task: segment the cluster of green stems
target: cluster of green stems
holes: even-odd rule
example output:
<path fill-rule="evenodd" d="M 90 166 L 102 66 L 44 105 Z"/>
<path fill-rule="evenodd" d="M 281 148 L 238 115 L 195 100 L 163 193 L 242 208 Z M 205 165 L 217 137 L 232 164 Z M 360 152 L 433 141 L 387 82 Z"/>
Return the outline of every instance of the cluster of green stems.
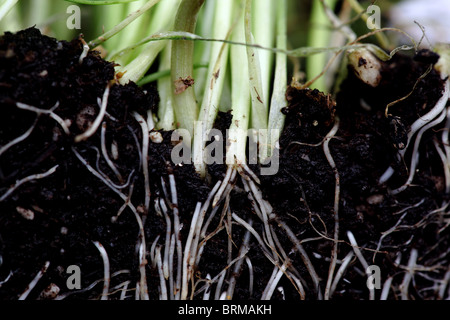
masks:
<path fill-rule="evenodd" d="M 231 111 L 232 119 L 228 134 L 227 164 L 241 164 L 246 162 L 246 147 L 249 128 L 253 129 L 259 144 L 258 159 L 263 164 L 273 153 L 284 124 L 284 116 L 281 111 L 286 105 L 285 92 L 288 84 L 287 57 L 307 57 L 306 64 L 307 77 L 311 78 L 321 73 L 327 63 L 327 53 L 338 53 L 360 45 L 355 42 L 345 47 L 328 48 L 331 30 L 325 8 L 332 9 L 336 0 L 317 0 L 312 2 L 311 18 L 312 22 L 308 47 L 288 51 L 287 30 L 289 0 L 130 0 L 76 0 L 60 1 L 0 0 L 0 28 L 12 31 L 33 25 L 51 25 L 55 38 L 72 38 L 78 32 L 83 32 L 91 49 L 106 49 L 106 59 L 117 63 L 116 70 L 122 85 L 134 80 L 140 86 L 156 80 L 161 102 L 157 114 L 147 113 L 149 129 L 164 130 L 184 129 L 190 137 L 182 140 L 192 149 L 192 159 L 200 176 L 206 175 L 205 145 L 219 111 Z M 69 30 L 61 25 L 70 13 L 66 9 L 74 3 L 81 7 L 83 28 L 79 30 Z M 327 92 L 329 86 L 319 76 L 306 84 Z M 159 69 L 152 73 L 148 72 L 154 64 Z"/>

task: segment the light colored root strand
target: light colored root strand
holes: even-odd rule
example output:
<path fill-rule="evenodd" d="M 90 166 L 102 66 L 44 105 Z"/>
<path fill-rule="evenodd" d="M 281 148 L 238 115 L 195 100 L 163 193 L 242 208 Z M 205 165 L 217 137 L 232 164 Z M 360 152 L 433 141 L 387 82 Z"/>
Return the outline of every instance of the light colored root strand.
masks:
<path fill-rule="evenodd" d="M 413 151 L 411 157 L 411 162 L 409 171 L 409 175 L 407 181 L 400 187 L 394 190 L 390 190 L 390 194 L 395 195 L 407 189 L 411 184 L 414 178 L 418 164 L 419 160 L 419 147 L 422 136 L 424 132 L 435 126 L 443 121 L 446 115 L 445 110 L 441 112 L 440 116 L 433 121 L 430 122 L 421 128 L 418 133 L 415 141 Z"/>
<path fill-rule="evenodd" d="M 360 250 L 355 238 L 352 232 L 351 231 L 347 231 L 347 236 L 355 253 L 355 254 L 362 265 L 368 277 L 372 274 L 368 271 L 369 266 L 367 262 L 362 254 L 361 250 Z M 369 288 L 369 299 L 371 300 L 375 300 L 375 292 L 374 288 Z"/>
<path fill-rule="evenodd" d="M 186 240 L 183 258 L 182 272 L 181 295 L 181 300 L 186 300 L 188 293 L 188 289 L 189 281 L 191 278 L 194 270 L 194 266 L 190 264 L 191 260 L 191 255 L 194 255 L 194 259 L 196 253 L 190 250 L 193 250 L 192 242 L 194 238 L 197 223 L 201 210 L 201 203 L 198 202 L 191 221 L 191 225 L 190 230 L 188 236 Z"/>
<path fill-rule="evenodd" d="M 75 137 L 75 141 L 76 143 L 87 140 L 90 137 L 95 133 L 103 120 L 104 116 L 105 116 L 106 110 L 108 103 L 108 99 L 110 91 L 110 84 L 107 84 L 106 88 L 104 91 L 103 97 L 100 104 L 100 109 L 99 113 L 91 126 L 83 133 Z"/>
<path fill-rule="evenodd" d="M 34 112 L 39 116 L 42 114 L 46 114 L 48 115 L 58 123 L 63 129 L 65 133 L 65 134 L 70 135 L 70 131 L 64 120 L 59 116 L 53 112 L 55 109 L 59 107 L 59 102 L 58 102 L 50 109 L 42 109 L 22 103 L 18 102 L 17 101 L 16 105 L 19 109 L 26 110 Z"/>
<path fill-rule="evenodd" d="M 19 187 L 23 184 L 28 182 L 45 178 L 53 174 L 59 166 L 60 165 L 56 165 L 44 173 L 38 174 L 34 174 L 17 181 L 16 182 L 13 186 L 9 188 L 7 192 L 0 197 L 0 202 L 4 201 L 7 198 Z"/>
<path fill-rule="evenodd" d="M 416 264 L 418 256 L 418 250 L 414 248 L 412 248 L 410 253 L 410 257 L 408 261 L 408 265 L 407 266 L 405 275 L 404 275 L 402 283 L 400 285 L 400 291 L 401 299 L 404 300 L 409 300 L 409 289 L 410 283 L 413 278 L 417 264 Z"/>
<path fill-rule="evenodd" d="M 105 249 L 101 243 L 97 241 L 93 241 L 94 246 L 95 245 L 99 252 L 103 261 L 104 269 L 104 281 L 102 293 L 101 298 L 101 300 L 108 300 L 109 290 L 111 277 L 110 276 L 110 266 L 109 259 L 107 253 Z"/>
<path fill-rule="evenodd" d="M 225 177 L 219 189 L 214 198 L 212 205 L 214 207 L 218 204 L 221 199 L 224 192 L 229 183 L 230 183 L 233 173 L 236 170 L 231 166 L 230 165 L 227 169 Z"/>
<path fill-rule="evenodd" d="M 235 263 L 233 271 L 230 280 L 229 278 L 229 283 L 227 293 L 227 300 L 231 300 L 233 296 L 235 288 L 237 282 L 237 278 L 241 271 L 243 263 L 245 259 L 243 258 L 242 258 Z M 244 238 L 241 246 L 239 252 L 239 256 L 243 256 L 243 252 L 248 252 L 250 248 L 249 245 L 250 236 L 250 232 L 247 230 L 244 236 Z"/>
<path fill-rule="evenodd" d="M 46 272 L 50 264 L 50 263 L 48 260 L 41 269 L 29 284 L 26 289 L 21 295 L 18 299 L 19 300 L 25 300 L 36 285 Z"/>
<path fill-rule="evenodd" d="M 334 242 L 331 256 L 331 260 L 329 268 L 328 278 L 327 282 L 324 297 L 326 301 L 331 297 L 330 292 L 332 284 L 334 271 L 336 266 L 339 238 L 339 211 L 340 189 L 340 177 L 334 160 L 331 154 L 329 147 L 329 142 L 334 136 L 337 132 L 339 127 L 339 119 L 337 116 L 336 119 L 335 124 L 331 130 L 327 135 L 325 140 L 323 144 L 323 149 L 330 166 L 334 172 L 335 178 L 335 183 L 334 212 Z"/>
<path fill-rule="evenodd" d="M 122 183 L 124 182 L 122 176 L 113 162 L 110 158 L 108 152 L 106 148 L 106 122 L 102 122 L 101 133 L 101 148 L 102 154 L 106 162 L 110 168 L 116 176 L 118 180 Z"/>
<path fill-rule="evenodd" d="M 28 138 L 34 129 L 38 121 L 38 116 L 33 123 L 27 131 L 18 137 L 14 139 L 0 148 L 0 156 L 10 148 L 15 145 L 21 142 L 27 138 Z"/>
<path fill-rule="evenodd" d="M 143 141 L 142 146 L 142 163 L 141 163 L 144 175 L 145 185 L 145 197 L 144 202 L 145 212 L 147 215 L 149 208 L 151 195 L 150 186 L 149 174 L 148 167 L 148 160 L 149 138 L 149 132 L 146 120 L 140 115 L 136 112 L 133 112 L 133 115 L 138 122 L 141 126 L 143 136 L 142 141 Z"/>
<path fill-rule="evenodd" d="M 139 264 L 140 278 L 139 293 L 142 299 L 148 299 L 147 285 L 146 281 L 145 268 L 146 261 L 145 256 L 146 249 L 145 248 L 145 237 L 143 223 L 142 219 L 135 206 L 129 201 L 129 197 L 116 188 L 89 164 L 79 153 L 73 146 L 72 151 L 80 161 L 88 170 L 90 172 L 99 179 L 107 186 L 113 191 L 120 196 L 120 197 L 127 205 L 133 213 L 139 228 L 138 242 L 139 242 L 140 253 L 139 257 L 140 259 Z"/>
<path fill-rule="evenodd" d="M 158 271 L 160 282 L 160 299 L 163 300 L 167 300 L 168 298 L 167 288 L 163 269 L 163 264 L 161 256 L 161 248 L 158 246 L 156 249 L 156 263 Z"/>
<path fill-rule="evenodd" d="M 299 240 L 295 235 L 293 231 L 288 227 L 286 223 L 277 217 L 276 221 L 279 227 L 285 231 L 288 237 L 294 245 L 296 249 L 300 254 L 303 261 L 313 281 L 315 289 L 319 299 L 322 299 L 322 295 L 320 287 L 320 279 L 314 267 L 305 250 Z"/>
<path fill-rule="evenodd" d="M 382 245 L 382 241 L 383 241 L 385 237 L 394 232 L 397 231 L 400 224 L 409 212 L 410 209 L 416 208 L 423 204 L 424 200 L 426 199 L 422 199 L 422 200 L 415 204 L 411 206 L 409 206 L 393 214 L 394 215 L 402 214 L 402 215 L 395 224 L 395 225 L 386 231 L 382 232 L 376 249 L 374 253 L 374 255 L 372 261 L 375 261 L 375 258 L 377 253 L 380 249 Z"/>
<path fill-rule="evenodd" d="M 179 300 L 181 292 L 182 270 L 183 251 L 182 247 L 182 243 L 180 237 L 180 232 L 181 228 L 179 215 L 178 204 L 178 200 L 176 186 L 175 177 L 173 174 L 169 174 L 169 180 L 170 190 L 171 196 L 172 210 L 174 217 L 174 238 L 176 243 L 177 259 L 177 269 L 175 286 L 173 292 L 175 300 Z"/>
<path fill-rule="evenodd" d="M 353 257 L 353 251 L 350 251 L 345 257 L 342 262 L 342 263 L 335 276 L 329 292 L 329 297 L 333 297 L 332 296 L 335 291 L 340 280 L 344 274 Z"/>

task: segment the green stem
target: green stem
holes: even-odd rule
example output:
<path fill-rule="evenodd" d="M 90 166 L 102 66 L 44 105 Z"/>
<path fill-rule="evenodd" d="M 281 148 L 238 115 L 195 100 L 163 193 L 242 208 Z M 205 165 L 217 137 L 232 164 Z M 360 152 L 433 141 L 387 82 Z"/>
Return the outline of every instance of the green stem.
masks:
<path fill-rule="evenodd" d="M 206 82 L 203 89 L 204 95 L 198 120 L 201 126 L 201 139 L 194 139 L 193 144 L 193 157 L 197 172 L 203 177 L 206 175 L 206 164 L 204 160 L 205 154 L 205 144 L 209 130 L 212 129 L 214 122 L 218 112 L 220 100 L 226 76 L 227 64 L 229 49 L 229 45 L 224 43 L 214 42 L 211 46 L 211 51 L 209 65 L 207 72 Z M 213 32 L 212 37 L 220 39 L 226 39 L 229 37 L 233 10 L 233 1 L 219 1 L 216 6 L 213 16 Z"/>
<path fill-rule="evenodd" d="M 153 10 L 149 10 L 146 14 L 141 16 L 128 25 L 126 32 L 119 33 L 118 37 L 120 41 L 118 44 L 122 47 L 125 47 L 133 44 L 137 42 L 141 39 L 146 36 L 149 28 L 149 22 L 152 11 Z M 121 65 L 125 65 L 130 62 L 139 55 L 143 48 L 138 49 L 133 51 L 126 55 L 121 56 L 119 60 L 115 61 L 117 63 Z M 132 15 L 133 13 L 138 11 L 144 4 L 142 1 L 138 1 L 126 4 L 126 16 Z"/>
<path fill-rule="evenodd" d="M 129 63 L 117 69 L 117 71 L 124 72 L 124 76 L 121 79 L 120 83 L 126 83 L 130 81 L 137 82 L 144 76 L 162 49 L 167 45 L 167 41 L 159 41 L 161 42 L 148 43 L 142 48 L 139 46 L 134 46 L 133 50 L 123 50 L 121 54 L 115 55 L 120 64 L 122 56 L 127 54 L 136 50 L 140 53 Z M 150 25 L 150 32 L 153 33 L 163 29 L 168 29 L 172 28 L 174 21 L 174 16 L 169 13 L 173 12 L 178 5 L 180 1 L 164 1 L 166 2 L 159 3 L 153 16 L 158 18 L 156 19 L 152 19 L 152 23 Z"/>
<path fill-rule="evenodd" d="M 174 108 L 177 126 L 188 130 L 192 137 L 195 122 L 198 114 L 194 88 L 192 87 L 193 73 L 193 59 L 194 43 L 191 41 L 176 41 L 172 43 L 171 64 L 171 77 L 172 83 Z M 175 31 L 181 31 L 194 32 L 198 13 L 205 0 L 182 0 L 176 15 L 174 27 Z"/>
<path fill-rule="evenodd" d="M 170 77 L 166 77 L 158 79 L 157 84 L 158 92 L 160 97 L 160 101 L 158 111 L 158 116 L 159 120 L 157 124 L 157 129 L 162 129 L 167 131 L 175 129 L 175 119 L 173 107 L 172 86 Z M 169 42 L 162 52 L 161 57 L 159 69 L 160 71 L 168 69 L 170 72 L 171 50 L 172 44 L 173 43 Z"/>
<path fill-rule="evenodd" d="M 311 24 L 308 39 L 308 47 L 319 48 L 328 46 L 331 33 L 331 26 L 328 21 L 327 17 L 319 0 L 315 0 L 312 4 L 311 15 Z M 306 64 L 306 73 L 309 80 L 321 73 L 327 63 L 328 57 L 327 52 L 308 57 Z M 319 77 L 314 83 L 314 88 L 324 92 L 327 92 L 326 82 L 324 77 Z M 334 8 L 336 0 L 324 0 L 330 8 Z"/>
<path fill-rule="evenodd" d="M 153 82 L 165 77 L 169 77 L 171 74 L 171 70 L 168 68 L 150 74 L 144 77 L 140 80 L 137 83 L 138 86 L 142 86 L 149 83 Z M 194 64 L 194 70 L 202 68 L 208 68 L 208 64 Z"/>
<path fill-rule="evenodd" d="M 260 142 L 258 152 L 260 161 L 267 157 L 267 134 L 268 108 L 268 102 L 263 99 L 265 95 L 262 83 L 261 68 L 261 63 L 259 57 L 259 52 L 254 46 L 247 46 L 246 48 L 248 64 L 248 70 L 251 100 L 251 124 L 252 128 L 257 130 L 258 137 L 254 136 L 257 141 Z M 245 39 L 246 43 L 254 44 L 254 39 L 251 28 L 252 14 L 252 0 L 246 0 L 245 4 L 244 19 Z"/>
<path fill-rule="evenodd" d="M 114 36 L 126 27 L 133 21 L 139 17 L 156 4 L 161 0 L 150 0 L 145 4 L 138 10 L 128 16 L 118 24 L 110 30 L 106 32 L 97 38 L 89 42 L 90 48 L 94 48 L 101 44 L 107 40 Z"/>
<path fill-rule="evenodd" d="M 199 14 L 200 18 L 196 26 L 196 33 L 203 37 L 212 37 L 212 31 L 215 18 L 216 18 L 214 14 L 215 9 L 220 1 L 206 1 Z M 210 60 L 211 54 L 211 50 L 212 44 L 209 42 L 199 42 L 195 45 L 193 58 L 194 64 L 206 63 Z M 205 83 L 207 80 L 207 69 L 194 69 L 194 73 L 195 85 L 194 89 L 195 91 L 195 95 L 198 101 L 202 101 L 204 92 Z"/>
<path fill-rule="evenodd" d="M 253 2 L 253 10 L 252 17 L 254 38 L 256 43 L 264 47 L 272 48 L 274 45 L 274 41 L 275 21 L 277 18 L 276 13 L 280 1 L 266 0 L 257 0 Z M 272 77 L 273 53 L 267 50 L 259 50 L 258 54 L 259 56 L 261 72 L 261 78 L 263 94 L 263 101 L 268 102 L 270 95 L 270 84 Z"/>
<path fill-rule="evenodd" d="M 16 4 L 19 1 L 17 0 L 3 0 L 1 1 L 0 2 L 0 21 L 5 17 Z"/>
<path fill-rule="evenodd" d="M 17 31 L 24 28 L 23 24 L 21 22 L 19 9 L 19 5 L 17 5 L 17 0 L 2 0 L 0 7 L 0 32 L 8 31 L 12 32 Z"/>
<path fill-rule="evenodd" d="M 268 156 L 272 156 L 276 141 L 278 141 L 282 130 L 284 126 L 285 116 L 281 111 L 282 108 L 286 107 L 287 103 L 285 94 L 287 87 L 287 56 L 282 53 L 277 53 L 276 58 L 275 73 L 271 103 L 269 115 L 269 120 L 268 127 L 269 131 L 268 148 Z M 287 0 L 279 0 L 277 10 L 277 48 L 279 49 L 286 50 L 287 46 Z"/>
<path fill-rule="evenodd" d="M 124 11 L 124 6 L 122 5 L 114 4 L 116 5 L 98 6 L 93 7 L 94 26 L 94 36 L 105 30 L 111 30 L 117 25 L 125 18 Z M 119 35 L 109 37 L 107 42 L 103 43 L 103 47 L 108 51 L 113 51 L 116 47 L 120 46 L 120 42 L 121 40 Z M 98 45 L 94 44 L 90 44 L 90 47 L 93 48 Z"/>
<path fill-rule="evenodd" d="M 250 95 L 249 80 L 248 63 L 247 59 L 243 59 L 247 54 L 245 47 L 239 46 L 231 46 L 231 81 L 232 85 L 231 92 L 232 114 L 232 121 L 229 129 L 228 146 L 226 156 L 226 163 L 229 165 L 236 163 L 246 163 L 246 152 L 247 133 L 249 121 L 250 105 Z M 233 31 L 232 40 L 237 42 L 241 42 L 245 41 L 245 30 L 244 25 L 241 21 L 244 18 L 237 5 L 236 11 L 241 15 L 240 24 L 239 22 Z"/>

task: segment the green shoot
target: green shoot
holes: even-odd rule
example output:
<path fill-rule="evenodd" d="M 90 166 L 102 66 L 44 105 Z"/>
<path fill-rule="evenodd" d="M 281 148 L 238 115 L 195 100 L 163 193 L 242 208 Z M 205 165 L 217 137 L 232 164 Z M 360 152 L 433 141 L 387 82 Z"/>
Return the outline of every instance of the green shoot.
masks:
<path fill-rule="evenodd" d="M 194 128 L 193 125 L 197 118 L 198 114 L 197 105 L 194 88 L 192 87 L 194 83 L 193 74 L 193 58 L 194 44 L 190 41 L 175 41 L 172 45 L 171 69 L 172 71 L 171 78 L 172 82 L 174 109 L 177 123 L 177 127 L 185 128 L 192 136 Z M 198 12 L 203 4 L 204 0 L 182 0 L 176 15 L 174 29 L 178 31 L 194 32 L 196 24 Z"/>
<path fill-rule="evenodd" d="M 271 48 L 274 46 L 275 34 L 275 22 L 279 17 L 273 12 L 277 12 L 279 6 L 283 6 L 280 1 L 266 0 L 261 0 L 257 1 L 254 1 L 252 7 L 252 32 L 254 36 L 255 43 L 267 48 Z M 261 74 L 261 78 L 263 93 L 263 100 L 267 103 L 270 99 L 270 83 L 272 74 L 273 54 L 271 51 L 263 50 L 259 50 L 258 55 L 259 55 Z"/>
<path fill-rule="evenodd" d="M 91 41 L 88 43 L 91 48 L 94 48 L 101 44 L 109 39 L 114 36 L 126 27 L 132 22 L 143 14 L 160 1 L 161 0 L 150 0 L 138 10 L 128 16 L 112 29 L 106 32 L 100 36 L 96 39 Z"/>
<path fill-rule="evenodd" d="M 157 129 L 170 130 L 175 130 L 175 118 L 173 106 L 172 87 L 170 73 L 168 77 L 163 77 L 158 79 L 157 84 L 158 89 L 160 98 L 160 102 L 158 112 L 158 116 L 159 120 L 157 124 Z M 166 70 L 170 68 L 171 48 L 171 42 L 163 50 L 161 56 L 159 69 L 161 73 Z"/>
<path fill-rule="evenodd" d="M 311 18 L 310 20 L 312 25 L 308 37 L 308 46 L 315 48 L 325 47 L 329 45 L 330 37 L 332 30 L 322 6 L 321 1 L 313 1 L 312 4 Z M 311 78 L 320 73 L 325 66 L 328 60 L 328 55 L 325 51 L 324 53 L 319 54 L 308 57 L 306 64 L 306 73 L 308 78 Z M 314 83 L 314 87 L 321 91 L 326 92 L 327 89 L 324 77 L 319 77 Z M 332 8 L 336 5 L 336 0 L 326 0 L 327 5 Z"/>
<path fill-rule="evenodd" d="M 228 140 L 229 144 L 226 155 L 226 163 L 231 164 L 236 163 L 241 164 L 246 162 L 246 156 L 245 151 L 246 147 L 247 131 L 249 123 L 250 103 L 250 86 L 249 81 L 248 60 L 241 58 L 247 55 L 245 47 L 239 46 L 231 46 L 231 77 L 232 85 L 231 90 L 232 112 L 232 121 L 229 130 L 229 135 Z M 233 31 L 232 40 L 236 42 L 241 42 L 245 41 L 245 29 L 243 23 L 238 23 Z M 241 22 L 244 18 L 244 14 L 236 5 L 236 10 Z"/>
<path fill-rule="evenodd" d="M 2 0 L 0 3 L 0 21 L 8 14 L 13 7 L 17 4 L 18 0 Z"/>
<path fill-rule="evenodd" d="M 211 48 L 209 67 L 207 71 L 207 80 L 205 84 L 203 100 L 201 105 L 199 117 L 198 119 L 201 125 L 201 131 L 202 139 L 194 139 L 193 152 L 193 157 L 197 172 L 203 177 L 206 175 L 206 165 L 204 161 L 205 154 L 205 144 L 209 130 L 212 128 L 219 109 L 219 105 L 225 80 L 227 65 L 229 47 L 226 43 L 214 42 Z M 224 39 L 228 38 L 230 32 L 234 1 L 219 1 L 216 5 L 214 15 L 213 32 L 212 37 L 219 39 Z"/>
<path fill-rule="evenodd" d="M 275 146 L 274 142 L 278 141 L 281 129 L 284 125 L 285 116 L 281 112 L 282 108 L 286 107 L 287 103 L 285 96 L 287 85 L 287 58 L 285 54 L 281 53 L 276 53 L 276 59 L 275 72 L 272 97 L 270 106 L 268 126 L 268 132 L 269 136 L 268 141 L 268 157 L 272 156 Z M 276 38 L 277 48 L 281 50 L 286 50 L 287 46 L 287 0 L 281 0 L 278 2 L 277 13 Z"/>

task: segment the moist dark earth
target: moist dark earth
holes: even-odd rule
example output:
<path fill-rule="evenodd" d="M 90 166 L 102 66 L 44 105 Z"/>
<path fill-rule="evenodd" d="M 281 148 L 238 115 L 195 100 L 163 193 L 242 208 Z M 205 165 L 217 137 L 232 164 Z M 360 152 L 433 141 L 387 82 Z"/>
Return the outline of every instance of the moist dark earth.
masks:
<path fill-rule="evenodd" d="M 93 242 L 99 241 L 108 253 L 112 277 L 111 287 L 131 281 L 125 299 L 135 299 L 135 284 L 139 278 L 136 244 L 139 230 L 133 213 L 126 209 L 115 219 L 125 202 L 100 179 L 92 174 L 80 157 L 120 188 L 140 210 L 149 249 L 157 235 L 164 239 L 166 227 L 164 218 L 157 215 L 151 204 L 147 213 L 143 209 L 146 188 L 141 165 L 142 131 L 133 114 L 145 115 L 148 109 L 155 110 L 160 102 L 155 86 L 138 87 L 134 84 L 120 85 L 115 81 L 114 64 L 103 60 L 93 50 L 80 62 L 83 47 L 80 38 L 70 42 L 60 41 L 41 35 L 37 29 L 31 28 L 14 34 L 6 33 L 0 38 L 0 147 L 0 224 L 0 300 L 17 300 L 48 260 L 50 266 L 27 299 L 45 299 L 40 293 L 52 283 L 60 288 L 59 296 L 68 299 L 98 299 L 102 293 L 103 262 Z M 413 185 L 397 195 L 389 193 L 407 180 L 410 151 L 400 161 L 397 156 L 399 143 L 403 142 L 408 128 L 417 118 L 430 110 L 442 95 L 443 81 L 434 69 L 419 82 L 411 96 L 391 107 L 392 118 L 385 118 L 386 105 L 409 94 L 417 80 L 433 62 L 423 52 L 415 57 L 398 54 L 383 66 L 381 84 L 376 89 L 362 83 L 350 70 L 336 97 L 307 89 L 287 88 L 286 124 L 280 139 L 280 166 L 277 175 L 259 177 L 261 190 L 277 216 L 290 226 L 309 254 L 323 285 L 326 281 L 333 242 L 335 174 L 323 152 L 323 140 L 339 118 L 339 128 L 329 145 L 340 181 L 339 218 L 339 260 L 352 250 L 345 232 L 352 231 L 367 261 L 380 267 L 383 279 L 393 277 L 393 286 L 400 286 L 412 248 L 419 252 L 417 264 L 431 272 L 417 277 L 409 289 L 410 299 L 437 299 L 431 278 L 443 279 L 448 269 L 450 240 L 447 215 L 440 208 L 450 200 L 446 193 L 442 163 L 433 143 L 445 129 L 442 124 L 424 133 L 420 147 L 420 159 Z M 208 166 L 209 178 L 206 182 L 197 175 L 192 165 L 176 165 L 171 162 L 171 132 L 161 132 L 163 143 L 150 142 L 148 155 L 151 201 L 164 196 L 162 180 L 168 185 L 169 173 L 175 175 L 182 228 L 180 237 L 185 238 L 196 203 L 205 200 L 216 182 L 223 179 L 227 167 L 216 164 Z M 237 282 L 234 299 L 259 299 L 273 270 L 273 265 L 261 252 L 256 241 L 251 241 L 248 255 L 254 267 L 254 287 L 251 295 L 248 288 L 249 274 L 244 265 Z M 352 300 L 369 299 L 364 270 L 355 258 L 338 287 L 332 299 Z M 227 264 L 227 234 L 211 238 L 196 273 L 197 278 L 218 274 Z M 256 214 L 238 178 L 230 197 L 230 208 L 245 220 Z M 82 142 L 75 142 L 75 137 L 88 129 L 99 113 L 99 102 L 108 86 L 110 90 L 106 114 L 101 125 L 92 136 Z M 304 280 L 308 299 L 317 297 L 300 256 L 293 250 L 288 254 Z M 148 262 L 147 267 L 149 299 L 158 299 L 158 271 Z M 299 294 L 284 276 L 280 283 L 285 293 L 275 292 L 273 299 L 299 299 Z M 77 265 L 82 273 L 80 290 L 71 290 L 67 285 L 70 265 Z M 116 146 L 114 161 L 118 174 L 100 156 L 102 140 L 113 158 L 111 147 Z M 231 114 L 220 113 L 215 127 L 225 132 L 231 121 Z M 56 167 L 55 171 L 46 177 L 25 182 L 7 195 L 11 188 L 26 177 L 47 172 Z M 283 246 L 289 250 L 293 245 L 275 221 L 271 221 Z M 238 251 L 245 229 L 233 226 L 232 237 Z M 384 185 L 377 182 L 389 166 L 395 169 L 393 177 Z M 400 228 L 385 237 L 377 252 L 381 235 L 400 222 Z M 69 131 L 65 131 L 48 110 L 61 117 Z M 17 102 L 38 108 L 40 113 L 19 108 Z M 117 289 L 109 295 L 109 299 L 119 299 L 122 291 Z M 24 139 L 7 148 L 8 143 L 28 132 Z M 32 211 L 35 216 L 26 218 L 20 213 Z M 391 293 L 389 299 L 398 299 L 397 294 Z M 251 166 L 258 175 L 259 167 Z M 263 228 L 255 222 L 255 229 Z M 211 224 L 218 223 L 219 215 Z"/>

